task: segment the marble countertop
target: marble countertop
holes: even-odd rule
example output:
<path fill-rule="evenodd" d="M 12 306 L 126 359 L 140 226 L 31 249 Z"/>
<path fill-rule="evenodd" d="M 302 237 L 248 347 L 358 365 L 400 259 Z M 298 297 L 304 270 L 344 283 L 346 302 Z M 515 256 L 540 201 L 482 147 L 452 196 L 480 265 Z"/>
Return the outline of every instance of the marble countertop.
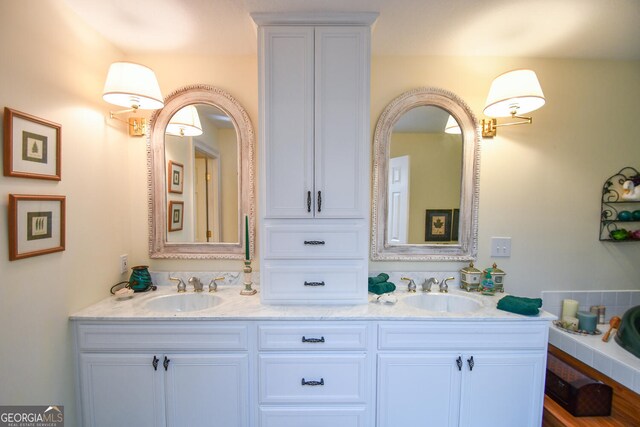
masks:
<path fill-rule="evenodd" d="M 505 295 L 486 296 L 457 289 L 450 289 L 449 294 L 477 300 L 481 306 L 478 311 L 463 313 L 453 313 L 423 310 L 408 304 L 407 299 L 422 292 L 410 294 L 404 289 L 398 289 L 392 294 L 399 300 L 394 304 L 377 301 L 377 295 L 369 294 L 369 303 L 356 305 L 261 305 L 259 293 L 252 296 L 240 296 L 240 286 L 220 286 L 215 294 L 219 299 L 219 303 L 211 308 L 197 311 L 183 312 L 166 312 L 149 310 L 146 305 L 149 300 L 162 296 L 177 294 L 175 286 L 163 286 L 156 291 L 134 294 L 133 298 L 126 300 L 118 300 L 112 296 L 71 315 L 71 320 L 422 320 L 447 321 L 454 320 L 515 321 L 538 321 L 551 322 L 556 316 L 541 310 L 537 316 L 525 316 L 498 310 L 495 305 Z"/>
<path fill-rule="evenodd" d="M 577 335 L 563 331 L 552 325 L 549 332 L 549 343 L 578 359 L 637 393 L 640 393 L 640 359 L 617 344 L 612 335 L 608 342 L 602 342 L 602 335 Z M 609 325 L 598 325 L 598 329 L 605 333 Z"/>

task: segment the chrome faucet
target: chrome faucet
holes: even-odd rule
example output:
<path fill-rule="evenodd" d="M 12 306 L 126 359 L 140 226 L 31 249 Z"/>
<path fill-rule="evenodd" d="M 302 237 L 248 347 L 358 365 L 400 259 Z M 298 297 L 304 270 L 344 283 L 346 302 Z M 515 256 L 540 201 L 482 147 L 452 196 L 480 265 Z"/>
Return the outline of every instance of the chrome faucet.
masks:
<path fill-rule="evenodd" d="M 445 279 L 440 284 L 440 292 L 443 293 L 447 293 L 448 291 L 448 281 L 453 280 L 454 280 L 454 278 L 453 276 Z"/>
<path fill-rule="evenodd" d="M 203 285 L 198 277 L 193 276 L 188 279 L 189 284 L 192 284 L 195 292 L 202 292 L 203 290 Z"/>
<path fill-rule="evenodd" d="M 437 285 L 440 283 L 439 282 L 436 278 L 432 277 L 424 280 L 422 284 L 422 291 L 425 292 L 430 292 L 431 290 L 432 285 Z"/>
<path fill-rule="evenodd" d="M 182 280 L 182 279 L 174 277 L 169 277 L 169 280 L 178 282 L 177 287 L 177 292 L 179 293 L 186 292 L 186 285 Z"/>
<path fill-rule="evenodd" d="M 413 279 L 405 277 L 402 277 L 401 280 L 405 281 L 409 281 L 408 286 L 408 292 L 415 293 L 416 291 L 416 285 Z"/>
<path fill-rule="evenodd" d="M 209 292 L 216 292 L 218 286 L 216 282 L 219 280 L 223 280 L 225 278 L 222 276 L 210 280 L 208 287 L 209 289 Z"/>

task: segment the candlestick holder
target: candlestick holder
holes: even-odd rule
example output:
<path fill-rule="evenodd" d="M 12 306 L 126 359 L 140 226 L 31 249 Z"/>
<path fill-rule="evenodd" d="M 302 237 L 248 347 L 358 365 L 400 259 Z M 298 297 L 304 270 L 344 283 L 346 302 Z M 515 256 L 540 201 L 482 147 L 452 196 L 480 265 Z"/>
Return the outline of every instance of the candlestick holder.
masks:
<path fill-rule="evenodd" d="M 243 269 L 244 277 L 244 289 L 239 293 L 242 295 L 248 296 L 256 294 L 258 290 L 252 289 L 252 269 L 250 260 L 245 260 L 244 263 L 245 265 Z"/>

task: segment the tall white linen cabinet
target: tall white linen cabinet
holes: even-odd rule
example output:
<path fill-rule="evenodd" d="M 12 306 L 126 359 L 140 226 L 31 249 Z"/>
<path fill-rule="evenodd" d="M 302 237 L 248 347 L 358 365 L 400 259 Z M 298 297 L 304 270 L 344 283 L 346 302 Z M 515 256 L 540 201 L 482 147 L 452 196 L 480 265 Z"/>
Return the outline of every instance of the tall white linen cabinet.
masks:
<path fill-rule="evenodd" d="M 297 15 L 253 14 L 252 18 L 258 24 L 259 54 L 259 71 L 260 245 L 261 297 L 264 304 L 343 304 L 366 303 L 369 235 L 370 129 L 370 40 L 371 26 L 377 17 L 376 13 L 329 15 Z"/>

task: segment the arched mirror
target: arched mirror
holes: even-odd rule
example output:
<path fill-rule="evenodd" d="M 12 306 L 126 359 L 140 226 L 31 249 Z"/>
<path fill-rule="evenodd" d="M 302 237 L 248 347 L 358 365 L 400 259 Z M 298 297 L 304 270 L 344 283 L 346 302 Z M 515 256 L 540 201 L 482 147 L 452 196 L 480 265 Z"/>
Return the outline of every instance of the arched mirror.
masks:
<path fill-rule="evenodd" d="M 255 222 L 254 177 L 254 135 L 252 125 L 244 108 L 229 94 L 218 88 L 198 84 L 178 90 L 165 99 L 165 107 L 153 114 L 149 136 L 150 254 L 152 258 L 215 259 L 242 259 L 245 255 L 245 216 L 249 218 L 250 254 L 253 254 Z"/>
<path fill-rule="evenodd" d="M 477 226 L 479 179 L 479 153 L 480 131 L 477 120 L 465 102 L 451 92 L 434 88 L 421 88 L 404 93 L 392 101 L 381 114 L 376 127 L 374 139 L 374 161 L 371 257 L 376 260 L 439 261 L 463 261 L 476 259 L 477 251 Z"/>

